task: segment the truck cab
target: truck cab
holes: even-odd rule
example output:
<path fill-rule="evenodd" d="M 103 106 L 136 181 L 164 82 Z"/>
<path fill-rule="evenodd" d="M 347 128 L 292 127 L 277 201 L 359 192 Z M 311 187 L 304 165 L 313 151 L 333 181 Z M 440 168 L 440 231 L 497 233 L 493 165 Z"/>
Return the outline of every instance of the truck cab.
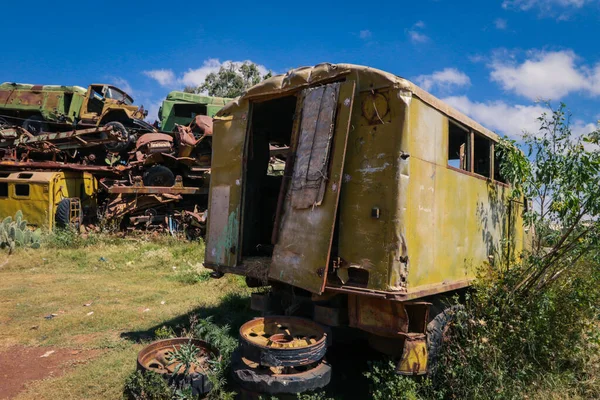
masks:
<path fill-rule="evenodd" d="M 2 210 L 2 217 L 13 215 L 20 210 L 29 224 L 35 227 L 51 230 L 57 226 L 70 226 L 77 227 L 83 220 L 85 216 L 96 216 L 98 183 L 94 176 L 88 172 L 68 171 L 14 171 L 6 170 L 0 172 L 0 210 Z"/>

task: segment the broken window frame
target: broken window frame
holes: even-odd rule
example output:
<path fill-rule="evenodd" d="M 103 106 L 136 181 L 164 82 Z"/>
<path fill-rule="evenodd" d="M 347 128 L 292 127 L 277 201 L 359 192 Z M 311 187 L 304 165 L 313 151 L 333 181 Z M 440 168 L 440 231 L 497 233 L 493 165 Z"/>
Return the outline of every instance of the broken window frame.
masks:
<path fill-rule="evenodd" d="M 467 127 L 452 119 L 448 118 L 448 131 L 447 135 L 448 139 L 448 145 L 446 148 L 446 167 L 451 170 L 484 180 L 489 181 L 502 186 L 508 187 L 509 183 L 496 179 L 496 141 L 492 138 L 479 132 Z M 469 154 L 467 158 L 464 162 L 468 164 L 468 169 L 457 168 L 457 167 L 450 165 L 450 160 L 449 156 L 450 148 L 450 127 L 452 124 L 463 130 L 467 133 L 467 140 L 465 154 Z M 490 145 L 489 150 L 489 176 L 483 175 L 475 172 L 475 148 L 474 143 L 476 135 L 488 141 Z"/>
<path fill-rule="evenodd" d="M 448 119 L 448 145 L 446 149 L 446 154 L 447 160 L 446 164 L 448 168 L 460 172 L 464 172 L 469 173 L 472 169 L 472 152 L 471 145 L 472 141 L 470 137 L 471 136 L 471 132 L 468 128 L 461 124 L 453 120 Z M 459 147 L 459 166 L 457 167 L 450 164 L 450 160 L 458 160 L 455 158 L 450 159 L 450 148 L 451 128 L 452 124 L 456 128 L 461 129 L 464 133 L 466 138 L 466 142 Z"/>

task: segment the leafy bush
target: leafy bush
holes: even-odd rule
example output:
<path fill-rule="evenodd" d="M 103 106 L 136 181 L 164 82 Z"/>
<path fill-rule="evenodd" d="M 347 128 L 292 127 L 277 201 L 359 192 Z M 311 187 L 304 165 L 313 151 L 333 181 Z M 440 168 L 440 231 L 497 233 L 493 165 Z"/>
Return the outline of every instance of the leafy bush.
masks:
<path fill-rule="evenodd" d="M 164 326 L 162 326 L 154 331 L 155 336 L 157 340 L 174 338 L 176 335 L 172 327 Z"/>
<path fill-rule="evenodd" d="M 220 326 L 212 322 L 212 317 L 198 320 L 192 316 L 190 332 L 193 337 L 208 342 L 220 351 L 221 357 L 219 361 L 212 363 L 212 369 L 208 377 L 213 386 L 211 391 L 208 396 L 209 399 L 218 399 L 222 400 L 231 399 L 235 399 L 236 392 L 227 391 L 227 378 L 232 354 L 238 344 L 237 339 L 230 335 L 230 329 L 229 325 Z"/>
<path fill-rule="evenodd" d="M 370 392 L 373 400 L 386 400 L 390 399 L 403 400 L 416 400 L 420 399 L 418 392 L 420 386 L 415 379 L 396 374 L 395 369 L 395 364 L 391 361 L 386 362 L 375 362 L 369 363 L 369 370 L 364 373 L 370 383 Z"/>
<path fill-rule="evenodd" d="M 143 373 L 139 371 L 135 371 L 126 378 L 124 389 L 123 398 L 126 400 L 171 400 L 173 397 L 173 391 L 166 382 L 160 375 L 153 372 L 149 372 Z"/>

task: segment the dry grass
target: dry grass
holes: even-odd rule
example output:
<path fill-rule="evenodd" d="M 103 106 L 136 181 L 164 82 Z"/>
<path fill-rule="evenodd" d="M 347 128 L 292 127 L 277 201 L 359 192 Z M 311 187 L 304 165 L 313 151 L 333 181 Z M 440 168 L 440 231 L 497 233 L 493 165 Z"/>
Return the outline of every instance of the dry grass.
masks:
<path fill-rule="evenodd" d="M 247 290 L 240 279 L 231 276 L 218 280 L 191 280 L 187 277 L 192 271 L 196 271 L 203 258 L 203 245 L 164 239 L 151 241 L 140 238 L 135 240 L 118 240 L 101 238 L 89 246 L 79 242 L 75 248 L 52 248 L 47 246 L 37 250 L 21 249 L 9 259 L 0 272 L 0 351 L 14 344 L 33 346 L 49 346 L 73 349 L 101 349 L 101 355 L 87 364 L 74 366 L 63 376 L 32 383 L 17 399 L 120 399 L 124 377 L 135 368 L 135 356 L 141 347 L 140 338 L 147 339 L 156 327 L 166 323 L 185 322 L 187 313 L 204 308 L 218 307 L 221 298 L 229 293 L 248 294 Z M 52 319 L 43 318 L 51 314 L 58 314 Z M 179 277 L 186 273 L 184 280 Z"/>

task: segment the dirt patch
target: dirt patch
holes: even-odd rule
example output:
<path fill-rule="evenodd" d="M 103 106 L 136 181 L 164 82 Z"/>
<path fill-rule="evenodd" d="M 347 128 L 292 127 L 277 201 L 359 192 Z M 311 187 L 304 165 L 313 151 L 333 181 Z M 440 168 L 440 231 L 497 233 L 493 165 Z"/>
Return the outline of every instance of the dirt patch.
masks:
<path fill-rule="evenodd" d="M 63 349 L 47 347 L 35 347 L 14 346 L 0 350 L 0 399 L 9 399 L 14 397 L 25 388 L 27 384 L 33 381 L 62 375 L 71 367 L 76 364 L 84 362 L 100 354 L 101 350 L 83 350 Z"/>

